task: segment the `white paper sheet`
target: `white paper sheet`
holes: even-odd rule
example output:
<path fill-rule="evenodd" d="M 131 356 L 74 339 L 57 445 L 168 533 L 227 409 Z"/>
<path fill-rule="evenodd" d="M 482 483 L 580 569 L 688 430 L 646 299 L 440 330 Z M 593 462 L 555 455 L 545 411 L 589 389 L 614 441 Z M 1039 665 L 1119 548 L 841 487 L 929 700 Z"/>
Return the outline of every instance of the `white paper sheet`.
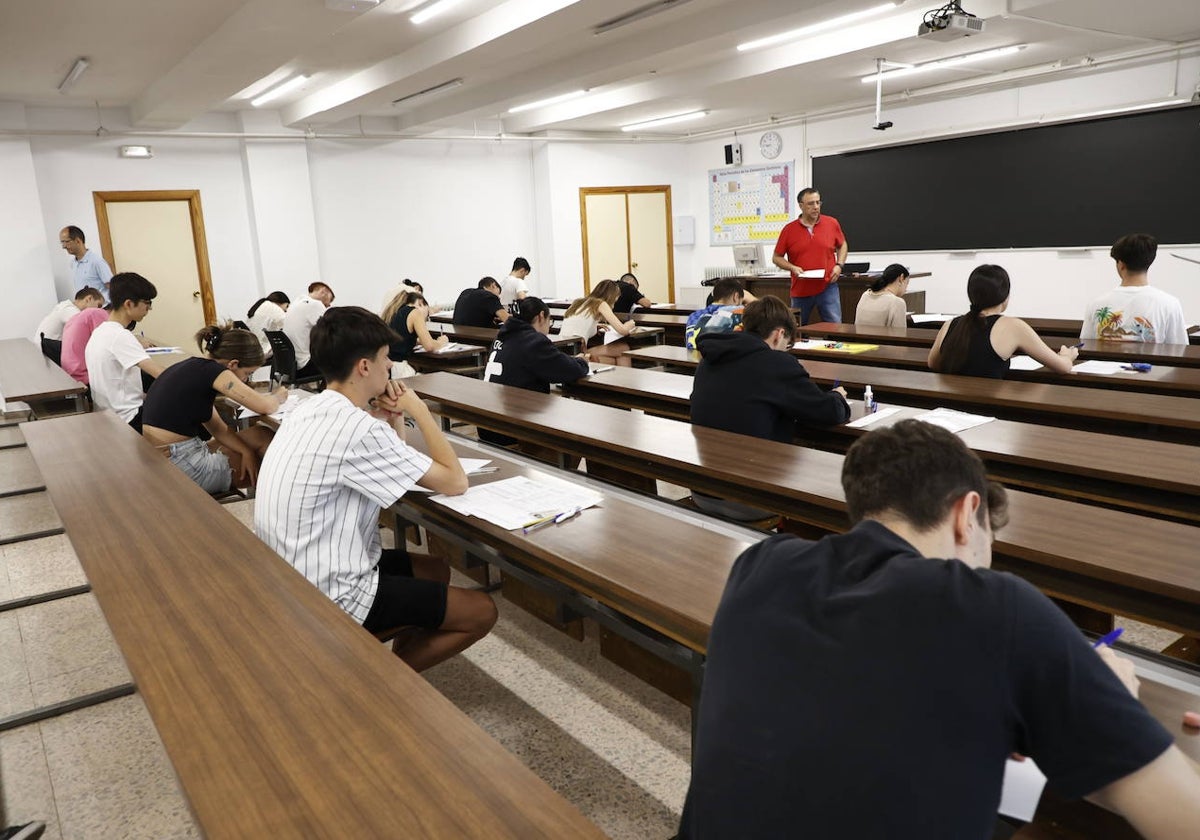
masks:
<path fill-rule="evenodd" d="M 955 316 L 946 314 L 936 313 L 921 313 L 910 315 L 914 324 L 941 322 L 952 320 Z"/>
<path fill-rule="evenodd" d="M 996 418 L 989 416 L 977 415 L 944 408 L 939 408 L 917 415 L 913 418 L 942 427 L 954 433 L 958 433 L 977 426 L 991 422 Z"/>
<path fill-rule="evenodd" d="M 1002 815 L 1029 822 L 1034 816 L 1047 780 L 1034 761 L 1030 757 L 1020 762 L 1008 758 L 1006 764 L 1000 803 L 998 811 Z"/>
<path fill-rule="evenodd" d="M 1044 366 L 1028 355 L 1015 355 L 1010 358 L 1010 370 L 1031 371 L 1040 369 Z"/>
<path fill-rule="evenodd" d="M 864 428 L 878 421 L 899 413 L 901 409 L 898 407 L 881 407 L 874 413 L 865 415 L 857 420 L 845 424 L 846 426 L 854 428 Z"/>
<path fill-rule="evenodd" d="M 489 459 L 480 459 L 464 458 L 460 457 L 459 460 L 464 472 L 469 475 L 477 473 L 492 463 Z"/>
<path fill-rule="evenodd" d="M 468 350 L 478 349 L 476 345 L 465 344 L 461 343 L 451 342 L 435 351 L 437 353 L 445 353 Z M 417 346 L 414 351 L 420 353 L 426 352 L 423 347 Z"/>
<path fill-rule="evenodd" d="M 472 487 L 465 493 L 458 496 L 434 495 L 433 500 L 465 515 L 476 516 L 507 530 L 520 529 L 546 516 L 576 508 L 585 509 L 600 503 L 602 495 L 588 489 L 556 482 L 536 481 L 524 476 L 518 476 Z"/>
<path fill-rule="evenodd" d="M 1122 369 L 1122 363 L 1114 361 L 1089 360 L 1073 366 L 1072 372 L 1079 373 L 1105 375 L 1109 375 L 1120 373 Z"/>
<path fill-rule="evenodd" d="M 812 279 L 823 279 L 825 276 L 825 269 L 811 269 L 798 273 L 799 278 Z"/>
<path fill-rule="evenodd" d="M 269 416 L 281 420 L 288 412 L 292 410 L 298 405 L 313 395 L 312 393 L 301 389 L 293 389 L 289 391 L 288 398 L 278 410 Z M 237 412 L 238 418 L 243 419 L 259 416 L 259 413 L 252 410 L 242 405 Z"/>
<path fill-rule="evenodd" d="M 179 347 L 160 347 L 156 346 L 154 347 L 144 348 L 146 353 L 150 355 L 181 354 L 184 351 Z"/>
<path fill-rule="evenodd" d="M 807 340 L 803 339 L 794 342 L 793 349 L 819 349 L 824 347 L 827 342 L 826 340 Z"/>

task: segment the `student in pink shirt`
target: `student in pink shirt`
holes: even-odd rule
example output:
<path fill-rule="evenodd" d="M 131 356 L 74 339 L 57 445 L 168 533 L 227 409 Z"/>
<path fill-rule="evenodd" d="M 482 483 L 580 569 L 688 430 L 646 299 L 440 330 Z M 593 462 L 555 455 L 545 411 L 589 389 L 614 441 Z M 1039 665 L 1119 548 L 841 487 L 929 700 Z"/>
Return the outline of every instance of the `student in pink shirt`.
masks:
<path fill-rule="evenodd" d="M 99 324 L 108 320 L 110 313 L 107 307 L 85 309 L 64 324 L 62 339 L 61 366 L 71 377 L 85 384 L 90 384 L 85 359 L 85 348 L 92 333 Z"/>

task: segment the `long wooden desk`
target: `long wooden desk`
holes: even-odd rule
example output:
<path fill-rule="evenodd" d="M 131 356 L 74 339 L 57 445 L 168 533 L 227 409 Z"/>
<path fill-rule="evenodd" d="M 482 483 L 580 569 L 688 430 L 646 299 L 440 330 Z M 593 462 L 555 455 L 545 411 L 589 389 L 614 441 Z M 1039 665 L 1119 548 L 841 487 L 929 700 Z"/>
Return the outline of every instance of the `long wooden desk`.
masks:
<path fill-rule="evenodd" d="M 452 341 L 467 344 L 484 346 L 490 349 L 492 344 L 497 339 L 499 328 L 485 328 L 456 325 L 448 323 L 433 323 L 431 332 L 445 336 Z M 584 343 L 581 338 L 572 336 L 564 338 L 552 335 L 550 339 L 555 346 L 570 354 L 582 353 Z"/>
<path fill-rule="evenodd" d="M 460 419 L 640 475 L 663 480 L 772 511 L 832 532 L 845 528 L 845 503 L 840 481 L 842 455 L 768 441 L 533 392 L 441 374 L 415 377 L 406 381 L 444 416 Z M 1067 600 L 1136 617 L 1192 635 L 1200 634 L 1200 569 L 1192 562 L 1200 528 L 1013 490 L 1011 497 L 1012 523 L 996 538 L 996 565 L 1021 574 L 1046 591 Z"/>
<path fill-rule="evenodd" d="M 1007 484 L 1182 521 L 1200 523 L 1200 477 L 1195 468 L 1200 451 L 1190 446 L 998 419 L 963 432 L 960 436 L 987 464 L 991 475 Z M 598 404 L 643 410 L 667 418 L 689 420 L 693 378 L 687 375 L 623 367 L 598 373 L 563 387 L 564 394 Z M 798 443 L 844 452 L 866 430 L 842 425 L 823 429 L 808 429 Z M 880 428 L 921 413 L 922 409 L 903 408 L 899 414 L 880 420 L 869 428 Z M 861 401 L 851 401 L 853 420 L 863 416 Z"/>
<path fill-rule="evenodd" d="M 1200 368 L 1156 366 L 1147 372 L 1122 371 L 1109 375 L 1081 373 L 1066 375 L 1043 368 L 1031 371 L 1011 370 L 1005 379 L 1017 381 L 1045 382 L 1052 384 L 1102 388 L 1107 390 L 1130 391 L 1192 397 L 1200 396 Z M 875 349 L 852 353 L 824 347 L 793 348 L 792 354 L 802 359 L 871 365 L 881 367 L 928 371 L 928 348 L 882 344 Z"/>
<path fill-rule="evenodd" d="M 1078 358 L 1125 362 L 1146 362 L 1151 364 L 1184 367 L 1200 367 L 1200 345 L 1188 344 L 1160 344 L 1089 339 L 1082 342 Z M 895 344 L 928 348 L 932 346 L 938 331 L 933 329 L 875 327 L 857 327 L 852 324 L 817 323 L 798 328 L 805 337 L 822 337 L 836 340 L 886 344 Z M 1063 344 L 1074 343 L 1060 337 L 1044 336 L 1047 344 L 1055 349 Z"/>
<path fill-rule="evenodd" d="M 283 837 L 603 837 L 599 830 L 233 518 L 133 431 L 107 412 L 25 424 L 21 426 L 65 528 L 175 768 L 197 822 L 208 838 Z M 131 501 L 131 494 L 155 501 L 152 517 Z"/>
<path fill-rule="evenodd" d="M 478 377 L 482 377 L 489 347 L 481 345 L 475 345 L 467 349 L 430 353 L 419 349 L 408 357 L 413 368 L 419 372 L 446 371 L 459 374 Z"/>
<path fill-rule="evenodd" d="M 805 360 L 804 366 L 814 381 L 827 386 L 837 382 L 854 389 L 871 384 L 877 400 L 919 407 L 949 407 L 1015 420 L 1137 435 L 1141 437 L 1196 444 L 1196 431 L 1200 429 L 1200 400 L 1159 394 L 1125 393 L 1115 399 L 1099 389 L 940 374 L 929 371 L 903 370 L 848 363 Z M 677 347 L 638 348 L 627 353 L 635 366 L 668 365 L 692 372 L 698 364 L 698 355 Z"/>
<path fill-rule="evenodd" d="M 70 377 L 57 365 L 43 355 L 39 347 L 26 339 L 0 339 L 0 400 L 33 403 L 56 399 L 73 399 L 76 411 L 86 411 L 84 397 L 86 386 Z"/>

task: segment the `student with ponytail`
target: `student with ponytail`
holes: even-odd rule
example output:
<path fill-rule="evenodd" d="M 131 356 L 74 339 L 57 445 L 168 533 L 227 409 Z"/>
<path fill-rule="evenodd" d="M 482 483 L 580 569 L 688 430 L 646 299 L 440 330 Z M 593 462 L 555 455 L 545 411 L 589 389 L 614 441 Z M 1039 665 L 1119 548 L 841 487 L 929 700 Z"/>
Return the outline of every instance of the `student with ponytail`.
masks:
<path fill-rule="evenodd" d="M 428 328 L 429 306 L 423 294 L 410 290 L 401 290 L 389 301 L 382 314 L 383 321 L 399 336 L 399 340 L 389 346 L 389 357 L 392 362 L 392 379 L 398 379 L 417 375 L 409 361 L 418 344 L 427 352 L 435 352 L 450 342 L 446 336 L 432 337 Z"/>
<path fill-rule="evenodd" d="M 287 390 L 282 388 L 271 394 L 259 393 L 246 384 L 250 376 L 264 361 L 262 348 L 253 333 L 227 325 L 205 327 L 196 334 L 197 343 L 208 358 L 188 358 L 169 367 L 160 375 L 146 396 L 143 411 L 143 436 L 152 444 L 165 450 L 172 462 L 209 493 L 225 492 L 235 481 L 254 483 L 257 478 L 258 465 L 271 439 L 271 433 L 259 425 L 236 434 L 225 424 L 214 407 L 215 398 L 218 394 L 263 415 L 275 412 L 287 398 Z"/>
<path fill-rule="evenodd" d="M 1002 379 L 1008 373 L 1010 357 L 1019 353 L 1028 355 L 1049 369 L 1068 374 L 1079 351 L 1074 346 L 1063 345 L 1057 353 L 1044 343 L 1029 325 L 1020 319 L 1003 315 L 1009 301 L 1010 281 L 1008 273 L 1001 266 L 985 264 L 974 269 L 968 279 L 969 312 L 943 325 L 929 354 L 928 366 L 937 372 Z"/>

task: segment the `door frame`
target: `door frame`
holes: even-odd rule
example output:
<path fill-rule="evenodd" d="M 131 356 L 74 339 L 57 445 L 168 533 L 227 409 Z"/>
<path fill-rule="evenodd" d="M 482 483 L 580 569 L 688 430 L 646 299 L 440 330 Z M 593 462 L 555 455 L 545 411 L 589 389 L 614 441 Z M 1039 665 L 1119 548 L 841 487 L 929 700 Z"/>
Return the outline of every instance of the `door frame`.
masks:
<path fill-rule="evenodd" d="M 206 325 L 216 324 L 217 319 L 199 190 L 154 190 L 149 191 L 94 191 L 93 196 L 102 253 L 115 272 L 120 272 L 114 257 L 107 208 L 107 203 L 166 201 L 187 201 L 193 237 L 204 320 Z"/>
<path fill-rule="evenodd" d="M 627 271 L 632 271 L 631 263 L 628 194 L 662 193 L 665 197 L 665 218 L 667 257 L 667 283 L 669 302 L 675 302 L 675 292 L 673 254 L 673 222 L 671 198 L 671 187 L 667 185 L 637 186 L 585 187 L 579 188 L 584 287 L 584 295 L 590 294 L 591 288 L 587 228 L 586 198 L 590 195 L 607 195 L 620 194 L 626 196 L 626 207 L 625 211 L 627 252 L 626 257 Z"/>

